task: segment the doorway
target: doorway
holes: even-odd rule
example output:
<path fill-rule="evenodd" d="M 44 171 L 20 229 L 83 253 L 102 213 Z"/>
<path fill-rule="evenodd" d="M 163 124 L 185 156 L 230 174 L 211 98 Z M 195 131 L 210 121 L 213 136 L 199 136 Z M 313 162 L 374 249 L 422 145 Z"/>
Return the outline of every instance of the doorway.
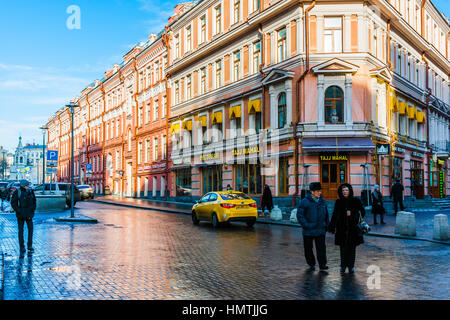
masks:
<path fill-rule="evenodd" d="M 337 191 L 340 184 L 347 182 L 348 178 L 347 177 L 347 161 L 325 161 L 320 163 L 320 176 L 322 188 L 322 196 L 327 200 L 336 200 L 338 197 Z"/>

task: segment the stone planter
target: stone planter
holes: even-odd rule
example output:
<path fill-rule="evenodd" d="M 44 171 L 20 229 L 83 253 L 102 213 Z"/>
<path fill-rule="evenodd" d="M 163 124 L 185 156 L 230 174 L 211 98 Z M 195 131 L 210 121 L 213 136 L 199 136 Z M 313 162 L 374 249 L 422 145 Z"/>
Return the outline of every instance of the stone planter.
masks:
<path fill-rule="evenodd" d="M 282 211 L 277 207 L 279 206 L 275 205 L 271 212 L 270 217 L 271 220 L 276 221 L 281 221 L 282 219 Z"/>
<path fill-rule="evenodd" d="M 298 223 L 297 216 L 297 209 L 294 209 L 291 211 L 290 222 L 294 223 Z"/>
<path fill-rule="evenodd" d="M 416 236 L 416 232 L 415 215 L 414 213 L 402 211 L 399 211 L 397 214 L 395 228 L 395 234 L 398 234 L 408 236 Z"/>
<path fill-rule="evenodd" d="M 438 240 L 446 240 L 450 239 L 450 232 L 448 223 L 448 219 L 447 215 L 442 214 L 438 214 L 434 216 L 434 224 L 433 235 L 433 239 Z"/>
<path fill-rule="evenodd" d="M 40 212 L 44 213 L 49 212 L 61 212 L 65 211 L 66 205 L 66 199 L 65 195 L 45 194 L 36 194 L 36 212 Z"/>

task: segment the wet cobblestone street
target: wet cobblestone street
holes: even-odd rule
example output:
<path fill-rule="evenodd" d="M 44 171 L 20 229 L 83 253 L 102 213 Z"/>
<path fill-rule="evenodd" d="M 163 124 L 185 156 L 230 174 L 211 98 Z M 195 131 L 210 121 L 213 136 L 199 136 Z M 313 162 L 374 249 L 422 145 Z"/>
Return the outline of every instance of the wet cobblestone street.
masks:
<path fill-rule="evenodd" d="M 203 222 L 198 226 L 193 225 L 188 215 L 119 207 L 103 204 L 85 202 L 77 204 L 76 212 L 99 220 L 96 225 L 84 224 L 57 223 L 52 219 L 55 215 L 37 214 L 35 218 L 34 254 L 20 259 L 17 238 L 17 224 L 14 214 L 0 214 L 0 250 L 5 253 L 4 300 L 29 299 L 79 299 L 83 300 L 100 299 L 192 299 L 196 300 L 211 299 L 281 299 L 285 300 L 302 299 L 449 299 L 450 269 L 450 246 L 427 242 L 371 237 L 365 237 L 366 243 L 357 248 L 356 275 L 339 275 L 339 252 L 331 235 L 327 235 L 328 272 L 307 272 L 300 228 L 258 224 L 252 230 L 239 223 L 216 230 L 208 223 Z M 381 269 L 381 289 L 369 289 L 367 268 L 372 265 Z"/>

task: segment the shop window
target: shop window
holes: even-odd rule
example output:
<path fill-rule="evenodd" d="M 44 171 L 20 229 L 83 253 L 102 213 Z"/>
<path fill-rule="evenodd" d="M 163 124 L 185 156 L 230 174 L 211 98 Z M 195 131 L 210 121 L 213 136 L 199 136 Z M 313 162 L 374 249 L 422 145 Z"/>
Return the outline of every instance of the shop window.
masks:
<path fill-rule="evenodd" d="M 289 166 L 289 159 L 287 158 L 281 158 L 279 162 L 278 178 L 279 188 L 279 194 L 282 195 L 287 195 L 289 192 L 289 176 L 288 172 Z"/>
<path fill-rule="evenodd" d="M 191 171 L 190 167 L 185 169 L 179 169 L 175 171 L 176 179 L 176 196 L 191 196 L 192 194 L 192 190 L 191 186 L 192 182 L 191 177 Z"/>
<path fill-rule="evenodd" d="M 393 183 L 397 180 L 403 181 L 402 170 L 402 159 L 397 157 L 394 157 L 393 168 Z"/>
<path fill-rule="evenodd" d="M 344 120 L 344 111 L 343 113 L 344 97 L 343 92 L 340 88 L 336 86 L 328 87 L 325 93 L 325 117 L 326 123 L 342 123 Z"/>
<path fill-rule="evenodd" d="M 255 118 L 255 132 L 258 134 L 261 130 L 262 123 L 261 112 L 257 112 L 254 114 Z"/>
<path fill-rule="evenodd" d="M 262 194 L 261 168 L 260 164 L 250 164 L 245 164 L 235 166 L 235 190 L 240 191 L 246 194 L 256 195 L 257 194 Z"/>
<path fill-rule="evenodd" d="M 208 167 L 203 169 L 202 172 L 202 188 L 203 194 L 214 191 L 222 191 L 222 166 L 211 166 L 213 167 Z"/>
<path fill-rule="evenodd" d="M 287 119 L 286 99 L 286 93 L 281 93 L 278 99 L 278 128 L 283 128 L 286 124 L 287 120 L 286 117 Z"/>

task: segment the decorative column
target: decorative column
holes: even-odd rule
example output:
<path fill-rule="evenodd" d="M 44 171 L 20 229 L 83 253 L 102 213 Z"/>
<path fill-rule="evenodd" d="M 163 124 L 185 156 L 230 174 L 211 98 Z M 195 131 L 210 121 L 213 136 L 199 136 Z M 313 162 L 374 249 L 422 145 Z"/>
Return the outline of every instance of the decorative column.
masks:
<path fill-rule="evenodd" d="M 325 125 L 325 121 L 324 116 L 325 118 L 324 105 L 324 76 L 323 74 L 319 74 L 318 76 L 317 85 L 317 112 L 318 126 L 319 128 L 324 126 Z"/>
<path fill-rule="evenodd" d="M 351 127 L 353 125 L 352 116 L 352 74 L 346 74 L 345 79 L 345 87 L 344 108 L 344 120 L 347 127 Z"/>
<path fill-rule="evenodd" d="M 277 108 L 276 107 L 277 103 L 276 94 L 275 90 L 273 86 L 270 86 L 269 88 L 270 102 L 270 127 L 272 130 L 277 128 L 277 124 L 278 120 L 277 113 L 275 112 Z"/>
<path fill-rule="evenodd" d="M 287 119 L 286 123 L 286 127 L 290 125 L 293 121 L 292 114 L 292 81 L 290 78 L 288 81 L 287 79 L 285 83 L 286 93 L 286 106 L 287 114 L 286 119 Z"/>

